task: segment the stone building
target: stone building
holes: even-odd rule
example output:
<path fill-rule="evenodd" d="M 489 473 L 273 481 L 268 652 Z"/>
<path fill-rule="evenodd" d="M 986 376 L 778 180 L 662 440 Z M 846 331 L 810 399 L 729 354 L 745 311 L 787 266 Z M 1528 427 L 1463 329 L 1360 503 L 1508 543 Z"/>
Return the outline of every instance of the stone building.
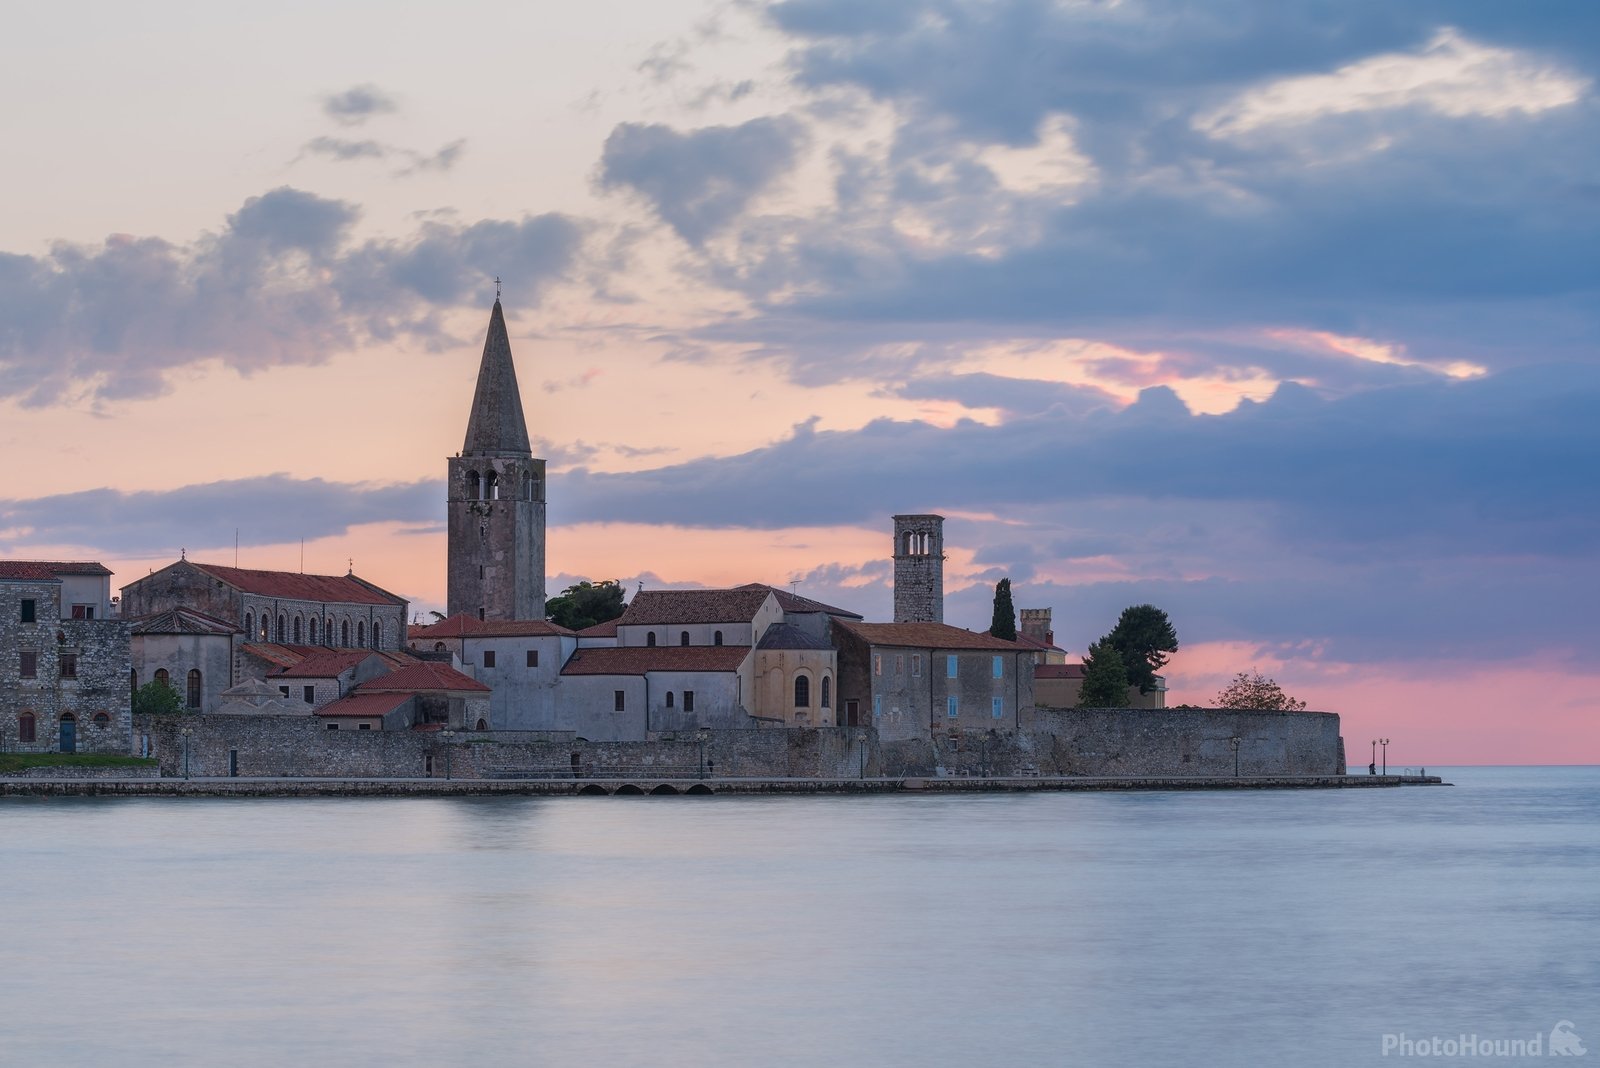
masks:
<path fill-rule="evenodd" d="M 545 613 L 545 460 L 533 458 L 501 303 L 497 298 L 493 305 L 463 449 L 447 464 L 447 614 L 466 614 L 481 620 L 543 620 Z"/>
<path fill-rule="evenodd" d="M 446 655 L 465 673 L 492 688 L 489 712 L 482 725 L 474 724 L 475 729 L 510 730 L 549 730 L 559 721 L 557 704 L 562 667 L 579 645 L 578 634 L 546 620 L 480 620 L 464 612 L 431 625 L 410 627 L 409 640 L 413 652 L 420 655 Z"/>
<path fill-rule="evenodd" d="M 141 617 L 130 622 L 132 650 L 132 688 L 157 680 L 175 689 L 183 706 L 193 711 L 212 712 L 221 704 L 223 694 L 238 682 L 236 653 L 243 635 L 238 625 L 181 606 Z"/>
<path fill-rule="evenodd" d="M 19 752 L 88 752 L 130 754 L 132 747 L 130 686 L 131 665 L 128 623 L 111 615 L 110 571 L 97 562 L 0 561 L 0 750 Z"/>
<path fill-rule="evenodd" d="M 895 623 L 942 622 L 944 614 L 943 563 L 943 516 L 930 514 L 894 516 L 893 560 L 894 564 L 894 619 Z"/>

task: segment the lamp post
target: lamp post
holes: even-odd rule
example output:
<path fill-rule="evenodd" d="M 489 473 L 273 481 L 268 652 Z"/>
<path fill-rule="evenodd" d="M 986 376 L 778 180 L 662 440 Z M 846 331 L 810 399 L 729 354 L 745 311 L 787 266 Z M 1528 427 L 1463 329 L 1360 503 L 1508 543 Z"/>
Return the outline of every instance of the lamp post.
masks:
<path fill-rule="evenodd" d="M 864 779 L 865 774 L 866 752 L 866 744 L 868 737 L 865 731 L 859 731 L 856 737 L 858 748 L 860 766 L 859 777 Z"/>
<path fill-rule="evenodd" d="M 190 776 L 190 739 L 193 729 L 187 726 L 180 728 L 180 733 L 182 738 L 183 754 L 183 777 L 187 780 Z"/>
<path fill-rule="evenodd" d="M 1240 768 L 1239 759 L 1241 740 L 1237 735 L 1229 738 L 1229 744 L 1234 756 L 1234 778 L 1240 777 Z"/>
<path fill-rule="evenodd" d="M 703 780 L 707 778 L 706 748 L 710 735 L 710 727 L 703 726 L 697 729 L 697 735 L 699 746 L 699 778 Z"/>
<path fill-rule="evenodd" d="M 445 744 L 445 754 L 446 776 L 447 781 L 451 780 L 452 776 L 452 765 L 451 760 L 452 752 L 451 747 L 454 736 L 456 732 L 452 729 L 447 727 L 442 732 Z"/>
<path fill-rule="evenodd" d="M 1387 746 L 1391 740 L 1385 738 L 1380 738 L 1377 743 L 1383 747 L 1383 753 L 1382 757 L 1383 765 L 1383 774 L 1387 776 Z"/>
<path fill-rule="evenodd" d="M 1371 759 L 1369 765 L 1369 775 L 1376 774 L 1377 766 L 1377 741 L 1375 738 L 1371 743 L 1372 748 L 1371 755 Z"/>

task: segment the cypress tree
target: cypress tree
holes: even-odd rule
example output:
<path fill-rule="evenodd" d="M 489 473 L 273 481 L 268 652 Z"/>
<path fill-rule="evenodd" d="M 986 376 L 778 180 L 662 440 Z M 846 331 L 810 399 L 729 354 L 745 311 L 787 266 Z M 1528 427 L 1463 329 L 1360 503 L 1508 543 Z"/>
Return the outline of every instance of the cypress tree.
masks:
<path fill-rule="evenodd" d="M 995 591 L 990 636 L 1013 641 L 1017 638 L 1016 617 L 1011 594 L 1011 584 L 1009 578 L 1002 578 L 997 584 Z"/>

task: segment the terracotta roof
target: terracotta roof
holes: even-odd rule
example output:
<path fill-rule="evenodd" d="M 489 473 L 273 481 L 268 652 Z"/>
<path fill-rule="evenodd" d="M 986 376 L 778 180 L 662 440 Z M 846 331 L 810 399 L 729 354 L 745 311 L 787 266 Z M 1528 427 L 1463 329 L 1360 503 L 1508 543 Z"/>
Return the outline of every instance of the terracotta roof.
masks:
<path fill-rule="evenodd" d="M 314 713 L 319 717 L 380 717 L 401 706 L 413 696 L 409 693 L 363 692 L 348 695 L 324 706 Z"/>
<path fill-rule="evenodd" d="M 611 619 L 581 630 L 577 632 L 580 636 L 589 637 L 616 637 L 619 619 Z"/>
<path fill-rule="evenodd" d="M 309 655 L 294 664 L 272 673 L 272 678 L 335 678 L 370 657 L 379 655 L 375 651 L 343 649 L 339 650 L 322 650 Z"/>
<path fill-rule="evenodd" d="M 384 675 L 357 685 L 354 692 L 431 691 L 490 692 L 490 687 L 442 663 L 427 661 L 414 661 L 408 665 Z"/>
<path fill-rule="evenodd" d="M 767 598 L 775 593 L 770 587 L 748 586 L 735 589 L 648 590 L 638 592 L 624 613 L 617 621 L 619 625 L 699 624 L 750 622 Z"/>
<path fill-rule="evenodd" d="M 777 596 L 780 608 L 787 613 L 801 614 L 812 613 L 822 613 L 859 620 L 864 618 L 858 613 L 801 596 L 781 588 L 759 583 L 750 583 L 734 588 L 743 590 L 759 588 L 769 590 Z"/>
<path fill-rule="evenodd" d="M 775 624 L 768 627 L 756 647 L 759 650 L 833 650 L 832 645 L 797 626 L 790 624 Z"/>
<path fill-rule="evenodd" d="M 240 632 L 240 628 L 231 623 L 191 609 L 180 607 L 166 611 L 147 615 L 133 621 L 131 628 L 133 634 L 228 635 Z"/>
<path fill-rule="evenodd" d="M 747 646 L 667 646 L 662 647 L 589 648 L 579 650 L 570 657 L 562 670 L 562 675 L 640 675 L 657 672 L 735 672 L 751 651 Z"/>
<path fill-rule="evenodd" d="M 992 637 L 986 633 L 977 633 L 940 623 L 925 622 L 913 623 L 863 623 L 839 619 L 836 624 L 874 645 L 947 649 L 991 650 L 998 652 L 1024 652 L 1028 650 L 1014 642 Z"/>
<path fill-rule="evenodd" d="M 246 643 L 240 647 L 242 651 L 285 668 L 294 666 L 309 657 L 332 653 L 347 653 L 378 656 L 393 669 L 415 663 L 415 658 L 405 653 L 356 648 L 314 646 L 272 643 Z"/>
<path fill-rule="evenodd" d="M 499 620 L 480 620 L 468 613 L 463 612 L 432 624 L 408 628 L 408 637 L 435 639 L 443 638 L 482 637 L 546 636 L 573 635 L 574 632 L 546 620 L 509 621 Z"/>
<path fill-rule="evenodd" d="M 189 561 L 193 566 L 240 591 L 257 595 L 309 601 L 390 605 L 408 603 L 403 599 L 349 574 L 344 576 L 330 576 L 274 571 L 248 570 Z"/>
<path fill-rule="evenodd" d="M 111 572 L 98 562 L 42 561 L 18 561 L 0 560 L 0 579 L 47 580 L 66 575 L 81 575 L 110 576 Z"/>
<path fill-rule="evenodd" d="M 1040 640 L 1020 631 L 1017 635 L 1016 642 L 1024 647 L 1037 650 L 1051 650 L 1064 651 L 1052 643 Z"/>
<path fill-rule="evenodd" d="M 1076 664 L 1048 664 L 1036 665 L 1034 669 L 1035 679 L 1081 679 L 1085 677 L 1085 669 L 1082 663 Z"/>

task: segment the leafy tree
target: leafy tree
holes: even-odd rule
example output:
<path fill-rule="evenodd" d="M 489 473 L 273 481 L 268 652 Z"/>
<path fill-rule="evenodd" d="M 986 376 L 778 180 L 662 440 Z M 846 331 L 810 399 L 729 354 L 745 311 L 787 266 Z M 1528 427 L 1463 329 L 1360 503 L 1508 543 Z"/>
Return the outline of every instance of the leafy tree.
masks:
<path fill-rule="evenodd" d="M 994 596 L 992 621 L 990 631 L 992 637 L 1015 641 L 1017 636 L 1016 617 L 1011 592 L 1011 584 L 1009 578 L 1003 578 L 997 583 Z"/>
<path fill-rule="evenodd" d="M 552 622 L 572 630 L 579 630 L 619 617 L 625 609 L 623 588 L 618 580 L 604 580 L 597 583 L 583 581 L 568 587 L 560 594 L 548 600 L 545 607 L 547 618 Z"/>
<path fill-rule="evenodd" d="M 1293 698 L 1286 694 L 1276 681 L 1253 668 L 1250 672 L 1239 672 L 1231 682 L 1218 693 L 1215 703 L 1218 708 L 1293 711 L 1304 711 L 1307 706 L 1305 701 Z"/>
<path fill-rule="evenodd" d="M 1080 690 L 1079 707 L 1090 708 L 1126 708 L 1128 683 L 1126 670 L 1119 652 L 1106 638 L 1090 645 L 1084 660 L 1085 676 Z"/>
<path fill-rule="evenodd" d="M 1133 605 L 1123 611 L 1116 625 L 1104 639 L 1117 648 L 1125 668 L 1128 685 L 1137 686 L 1143 695 L 1155 688 L 1155 672 L 1167 663 L 1167 654 L 1177 651 L 1179 647 L 1177 635 L 1166 613 L 1153 605 Z"/>
<path fill-rule="evenodd" d="M 184 710 L 180 695 L 171 685 L 158 680 L 153 680 L 136 689 L 132 699 L 132 713 L 137 714 L 153 714 L 176 713 Z"/>

